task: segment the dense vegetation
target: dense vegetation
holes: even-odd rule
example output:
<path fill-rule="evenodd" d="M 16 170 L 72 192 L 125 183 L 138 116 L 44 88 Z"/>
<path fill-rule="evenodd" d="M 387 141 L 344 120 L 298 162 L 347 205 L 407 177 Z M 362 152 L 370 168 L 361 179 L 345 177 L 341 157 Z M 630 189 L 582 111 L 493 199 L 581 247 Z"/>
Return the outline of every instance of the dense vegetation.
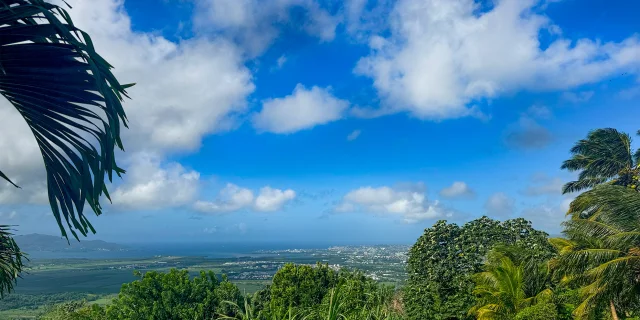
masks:
<path fill-rule="evenodd" d="M 547 239 L 547 234 L 533 229 L 528 221 L 518 219 L 501 222 L 484 217 L 460 226 L 441 221 L 426 230 L 410 250 L 407 285 L 401 289 L 374 282 L 360 271 L 334 270 L 325 265 L 287 265 L 276 274 L 271 285 L 252 295 L 246 295 L 224 276 L 203 272 L 192 278 L 186 270 L 138 274 L 140 279 L 122 286 L 119 294 L 107 307 L 76 300 L 53 306 L 40 318 L 73 320 L 96 319 L 303 319 L 313 320 L 354 319 L 372 320 L 385 319 L 437 320 L 458 319 L 515 319 L 519 320 L 558 319 L 637 319 L 640 313 L 640 151 L 631 149 L 631 136 L 609 128 L 592 131 L 571 149 L 572 156 L 561 167 L 578 173 L 578 179 L 565 185 L 562 192 L 583 192 L 571 203 L 563 238 Z M 95 52 L 89 36 L 75 27 L 64 10 L 42 0 L 0 0 L 0 34 L 4 34 L 0 57 L 0 92 L 24 117 L 38 143 L 46 169 L 49 200 L 52 212 L 63 236 L 69 231 L 75 237 L 95 231 L 83 211 L 85 204 L 96 214 L 102 213 L 100 198 L 108 195 L 106 179 L 125 172 L 116 165 L 114 149 L 123 148 L 119 128 L 127 122 L 121 102 L 128 85 L 121 85 L 110 71 L 112 67 Z M 0 225 L 0 297 L 11 290 L 22 269 L 24 256 L 14 241 L 9 226 Z M 17 187 L 1 170 L 0 179 Z"/>
<path fill-rule="evenodd" d="M 583 192 L 571 203 L 562 238 L 549 239 L 546 233 L 536 230 L 524 219 L 507 220 L 502 222 L 483 217 L 460 226 L 441 220 L 426 230 L 410 250 L 407 268 L 408 280 L 404 287 L 398 288 L 378 283 L 359 271 L 334 270 L 320 263 L 314 266 L 288 264 L 277 272 L 270 285 L 252 295 L 246 295 L 224 277 L 204 272 L 191 279 L 186 271 L 173 270 L 168 273 L 147 272 L 131 284 L 124 284 L 118 297 L 105 307 L 79 302 L 70 302 L 54 307 L 42 319 L 258 319 L 263 320 L 286 319 L 371 319 L 443 320 L 462 319 L 494 320 L 637 319 L 640 314 L 640 195 L 638 191 L 640 151 L 632 152 L 630 136 L 612 129 L 599 129 L 592 132 L 572 148 L 572 157 L 563 164 L 562 168 L 578 172 L 578 179 L 565 185 L 563 192 Z"/>

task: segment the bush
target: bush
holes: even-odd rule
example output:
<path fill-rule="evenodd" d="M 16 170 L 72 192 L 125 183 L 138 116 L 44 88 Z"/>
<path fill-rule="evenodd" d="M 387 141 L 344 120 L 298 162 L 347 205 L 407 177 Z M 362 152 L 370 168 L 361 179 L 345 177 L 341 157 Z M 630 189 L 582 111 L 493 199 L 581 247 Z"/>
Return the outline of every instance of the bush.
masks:
<path fill-rule="evenodd" d="M 555 305 L 551 303 L 541 303 L 539 304 L 525 308 L 516 315 L 515 320 L 558 320 L 558 313 Z"/>

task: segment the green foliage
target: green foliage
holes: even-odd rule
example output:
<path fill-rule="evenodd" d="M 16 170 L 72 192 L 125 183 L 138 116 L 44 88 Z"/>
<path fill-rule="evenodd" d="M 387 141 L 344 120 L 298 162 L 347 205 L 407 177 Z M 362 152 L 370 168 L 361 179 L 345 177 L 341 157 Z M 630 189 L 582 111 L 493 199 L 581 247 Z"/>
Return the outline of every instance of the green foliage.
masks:
<path fill-rule="evenodd" d="M 37 318 L 40 320 L 105 320 L 112 319 L 107 317 L 105 309 L 97 305 L 88 305 L 86 301 L 82 300 L 83 301 L 75 301 L 67 302 L 53 306 L 43 315 Z"/>
<path fill-rule="evenodd" d="M 395 288 L 389 286 L 381 285 L 361 272 L 345 270 L 335 271 L 322 263 L 315 266 L 287 264 L 277 272 L 273 279 L 272 285 L 254 294 L 254 304 L 259 312 L 261 319 L 289 319 L 295 317 L 303 317 L 307 320 L 338 319 L 388 319 L 397 312 L 392 307 L 396 294 Z"/>
<path fill-rule="evenodd" d="M 541 303 L 526 308 L 521 311 L 515 316 L 515 320 L 554 320 L 559 319 L 557 310 L 555 305 L 551 303 Z"/>
<path fill-rule="evenodd" d="M 404 291 L 404 307 L 409 319 L 469 319 L 468 311 L 475 303 L 472 275 L 481 271 L 483 259 L 490 249 L 499 244 L 511 245 L 527 250 L 532 260 L 543 261 L 553 256 L 554 250 L 546 240 L 547 234 L 532 228 L 530 222 L 523 219 L 515 219 L 502 222 L 483 217 L 468 223 L 461 227 L 441 221 L 437 222 L 433 227 L 427 229 L 410 250 L 408 262 L 408 281 Z"/>
<path fill-rule="evenodd" d="M 628 186 L 633 189 L 637 189 L 640 185 L 638 180 L 640 172 L 638 165 L 640 158 L 640 148 L 633 154 L 630 135 L 611 128 L 592 130 L 586 138 L 578 141 L 571 150 L 572 157 L 564 162 L 560 168 L 579 172 L 578 180 L 567 183 L 563 188 L 563 193 L 569 193 L 589 189 L 608 181 L 616 185 Z"/>
<path fill-rule="evenodd" d="M 10 226 L 0 225 L 0 298 L 3 298 L 5 294 L 12 291 L 23 267 L 23 259 L 26 259 L 25 254 L 21 252 L 18 246 L 12 237 Z"/>
<path fill-rule="evenodd" d="M 640 266 L 640 209 L 640 195 L 636 191 L 621 186 L 609 185 L 602 185 L 584 193 L 575 200 L 570 209 L 571 220 L 565 222 L 564 232 L 568 239 L 560 238 L 550 240 L 558 248 L 560 255 L 551 262 L 558 276 L 568 285 L 580 288 L 581 302 L 574 311 L 576 318 L 589 319 L 596 317 L 603 310 L 617 309 L 617 313 L 626 314 L 639 311 L 640 291 L 640 282 L 637 277 Z"/>
<path fill-rule="evenodd" d="M 336 285 L 338 281 L 338 274 L 327 266 L 329 265 L 319 263 L 314 267 L 303 265 L 287 264 L 274 275 L 272 284 L 270 288 L 270 309 L 272 312 L 283 313 L 287 311 L 290 306 L 299 309 L 306 309 L 320 304 L 330 289 Z"/>
<path fill-rule="evenodd" d="M 538 303 L 546 304 L 551 301 L 552 292 L 549 288 L 539 287 L 537 292 L 527 287 L 530 282 L 537 283 L 544 282 L 548 277 L 548 273 L 538 272 L 531 273 L 527 272 L 528 266 L 532 264 L 529 259 L 524 258 L 519 261 L 512 258 L 515 252 L 524 250 L 514 250 L 510 248 L 504 252 L 500 250 L 493 250 L 488 254 L 487 261 L 484 267 L 484 271 L 473 275 L 475 286 L 473 292 L 478 298 L 476 306 L 471 309 L 469 313 L 477 316 L 477 320 L 511 319 Z M 521 252 L 515 255 L 522 258 Z M 540 277 L 542 281 L 533 278 Z"/>
<path fill-rule="evenodd" d="M 86 293 L 74 292 L 63 292 L 65 293 L 43 294 L 13 294 L 5 296 L 0 302 L 0 311 L 16 309 L 34 310 L 42 306 L 53 305 L 59 304 L 64 302 L 84 300 L 91 301 L 98 299 L 100 295 L 90 295 Z"/>
<path fill-rule="evenodd" d="M 132 320 L 141 319 L 210 319 L 219 314 L 225 308 L 232 309 L 221 301 L 236 297 L 239 292 L 235 286 L 225 280 L 221 283 L 212 272 L 202 272 L 191 280 L 186 270 L 180 271 L 173 269 L 167 273 L 162 273 L 153 271 L 145 273 L 141 279 L 128 284 L 124 284 L 119 294 L 107 308 L 108 319 L 128 319 Z"/>

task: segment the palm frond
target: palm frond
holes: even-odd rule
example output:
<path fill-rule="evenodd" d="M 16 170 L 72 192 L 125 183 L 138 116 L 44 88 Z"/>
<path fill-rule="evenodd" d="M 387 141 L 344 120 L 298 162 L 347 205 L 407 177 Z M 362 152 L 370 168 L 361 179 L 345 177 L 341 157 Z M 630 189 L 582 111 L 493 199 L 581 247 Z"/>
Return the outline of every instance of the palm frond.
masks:
<path fill-rule="evenodd" d="M 58 6 L 39 0 L 1 0 L 0 8 L 0 93 L 18 110 L 29 126 L 40 149 L 45 165 L 50 206 L 63 236 L 67 237 L 67 228 L 77 240 L 76 229 L 83 235 L 95 231 L 83 212 L 85 202 L 97 216 L 103 212 L 99 200 L 103 194 L 109 198 L 105 183 L 105 175 L 111 182 L 114 172 L 118 175 L 125 172 L 116 165 L 114 151 L 115 147 L 123 148 L 120 136 L 120 124 L 126 125 L 126 117 L 121 102 L 129 85 L 121 85 L 110 71 L 112 67 L 95 51 L 90 36 L 74 26 L 67 12 Z M 0 174 L 5 180 L 10 181 L 5 174 Z"/>
<path fill-rule="evenodd" d="M 579 140 L 571 149 L 572 157 L 562 163 L 561 169 L 565 169 L 571 171 L 580 171 L 578 180 L 566 184 L 563 188 L 563 193 L 575 192 L 591 188 L 614 178 L 621 172 L 632 169 L 635 161 L 631 149 L 631 137 L 627 134 L 612 128 L 606 128 L 590 131 L 586 139 Z"/>
<path fill-rule="evenodd" d="M 623 231 L 638 227 L 638 222 L 640 218 L 640 195 L 635 190 L 615 185 L 601 185 L 583 193 L 574 199 L 570 205 L 568 214 L 577 217 L 583 218 L 586 212 L 594 213 L 598 210 L 604 211 L 599 214 L 599 220 L 604 221 L 618 228 Z"/>
<path fill-rule="evenodd" d="M 591 188 L 592 188 L 607 181 L 607 178 L 594 177 L 592 178 L 586 178 L 579 180 L 566 183 L 562 188 L 562 193 L 564 194 L 576 192 Z"/>
<path fill-rule="evenodd" d="M 23 259 L 26 259 L 25 254 L 21 252 L 14 239 L 13 240 L 10 226 L 4 225 L 0 225 L 0 297 L 4 297 L 4 294 L 12 291 L 14 286 L 22 271 L 23 265 Z"/>

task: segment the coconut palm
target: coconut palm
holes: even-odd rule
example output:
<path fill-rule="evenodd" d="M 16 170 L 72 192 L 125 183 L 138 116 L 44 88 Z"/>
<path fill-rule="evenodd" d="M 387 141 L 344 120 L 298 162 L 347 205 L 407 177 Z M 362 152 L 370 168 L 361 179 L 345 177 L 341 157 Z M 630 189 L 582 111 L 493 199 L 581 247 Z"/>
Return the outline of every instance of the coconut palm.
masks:
<path fill-rule="evenodd" d="M 478 320 L 491 320 L 514 319 L 519 312 L 545 299 L 550 299 L 552 294 L 551 290 L 547 288 L 533 294 L 528 294 L 526 275 L 526 262 L 516 263 L 506 254 L 497 250 L 492 250 L 487 257 L 488 258 L 484 271 L 474 275 L 473 278 L 476 284 L 473 292 L 478 298 L 478 303 L 469 312 L 477 317 Z"/>
<path fill-rule="evenodd" d="M 631 137 L 627 134 L 611 128 L 592 130 L 586 138 L 577 142 L 571 149 L 572 157 L 564 162 L 560 168 L 579 172 L 578 180 L 565 184 L 562 191 L 568 193 L 585 190 L 606 182 L 614 184 L 635 187 L 638 182 L 640 149 L 633 153 L 631 146 Z"/>
<path fill-rule="evenodd" d="M 89 231 L 96 232 L 84 213 L 85 202 L 97 216 L 101 213 L 100 197 L 104 194 L 109 198 L 105 183 L 105 175 L 111 181 L 114 173 L 119 175 L 125 171 L 116 165 L 114 147 L 123 148 L 120 136 L 121 123 L 126 126 L 126 118 L 121 102 L 126 93 L 125 89 L 132 85 L 121 85 L 110 71 L 112 67 L 95 51 L 90 37 L 75 26 L 64 9 L 41 0 L 0 0 L 0 92 L 19 112 L 31 130 L 42 154 L 45 166 L 50 207 L 63 236 L 68 238 L 67 229 L 77 239 L 76 231 L 85 236 Z M 5 237 L 1 246 L 16 249 L 2 254 L 3 264 L 9 264 L 19 258 L 19 252 Z M 0 172 L 0 178 L 17 187 L 10 179 L 11 172 Z M 0 289 L 11 289 L 5 281 Z M 9 277 L 0 280 L 9 281 L 14 278 Z M 20 271 L 20 265 L 16 264 L 16 271 Z"/>
<path fill-rule="evenodd" d="M 23 261 L 24 255 L 20 251 L 12 236 L 9 226 L 0 225 L 0 297 L 4 296 L 4 292 L 10 292 L 13 288 L 14 282 L 18 277 L 23 265 Z"/>
<path fill-rule="evenodd" d="M 597 312 L 608 311 L 613 319 L 618 319 L 618 315 L 637 308 L 640 300 L 640 197 L 636 191 L 625 187 L 612 185 L 601 185 L 578 196 L 571 206 L 569 213 L 573 218 L 564 223 L 566 238 L 559 238 L 550 240 L 559 251 L 559 256 L 551 262 L 556 272 L 567 284 L 581 286 L 582 303 L 573 312 L 578 319 L 587 319 Z"/>

